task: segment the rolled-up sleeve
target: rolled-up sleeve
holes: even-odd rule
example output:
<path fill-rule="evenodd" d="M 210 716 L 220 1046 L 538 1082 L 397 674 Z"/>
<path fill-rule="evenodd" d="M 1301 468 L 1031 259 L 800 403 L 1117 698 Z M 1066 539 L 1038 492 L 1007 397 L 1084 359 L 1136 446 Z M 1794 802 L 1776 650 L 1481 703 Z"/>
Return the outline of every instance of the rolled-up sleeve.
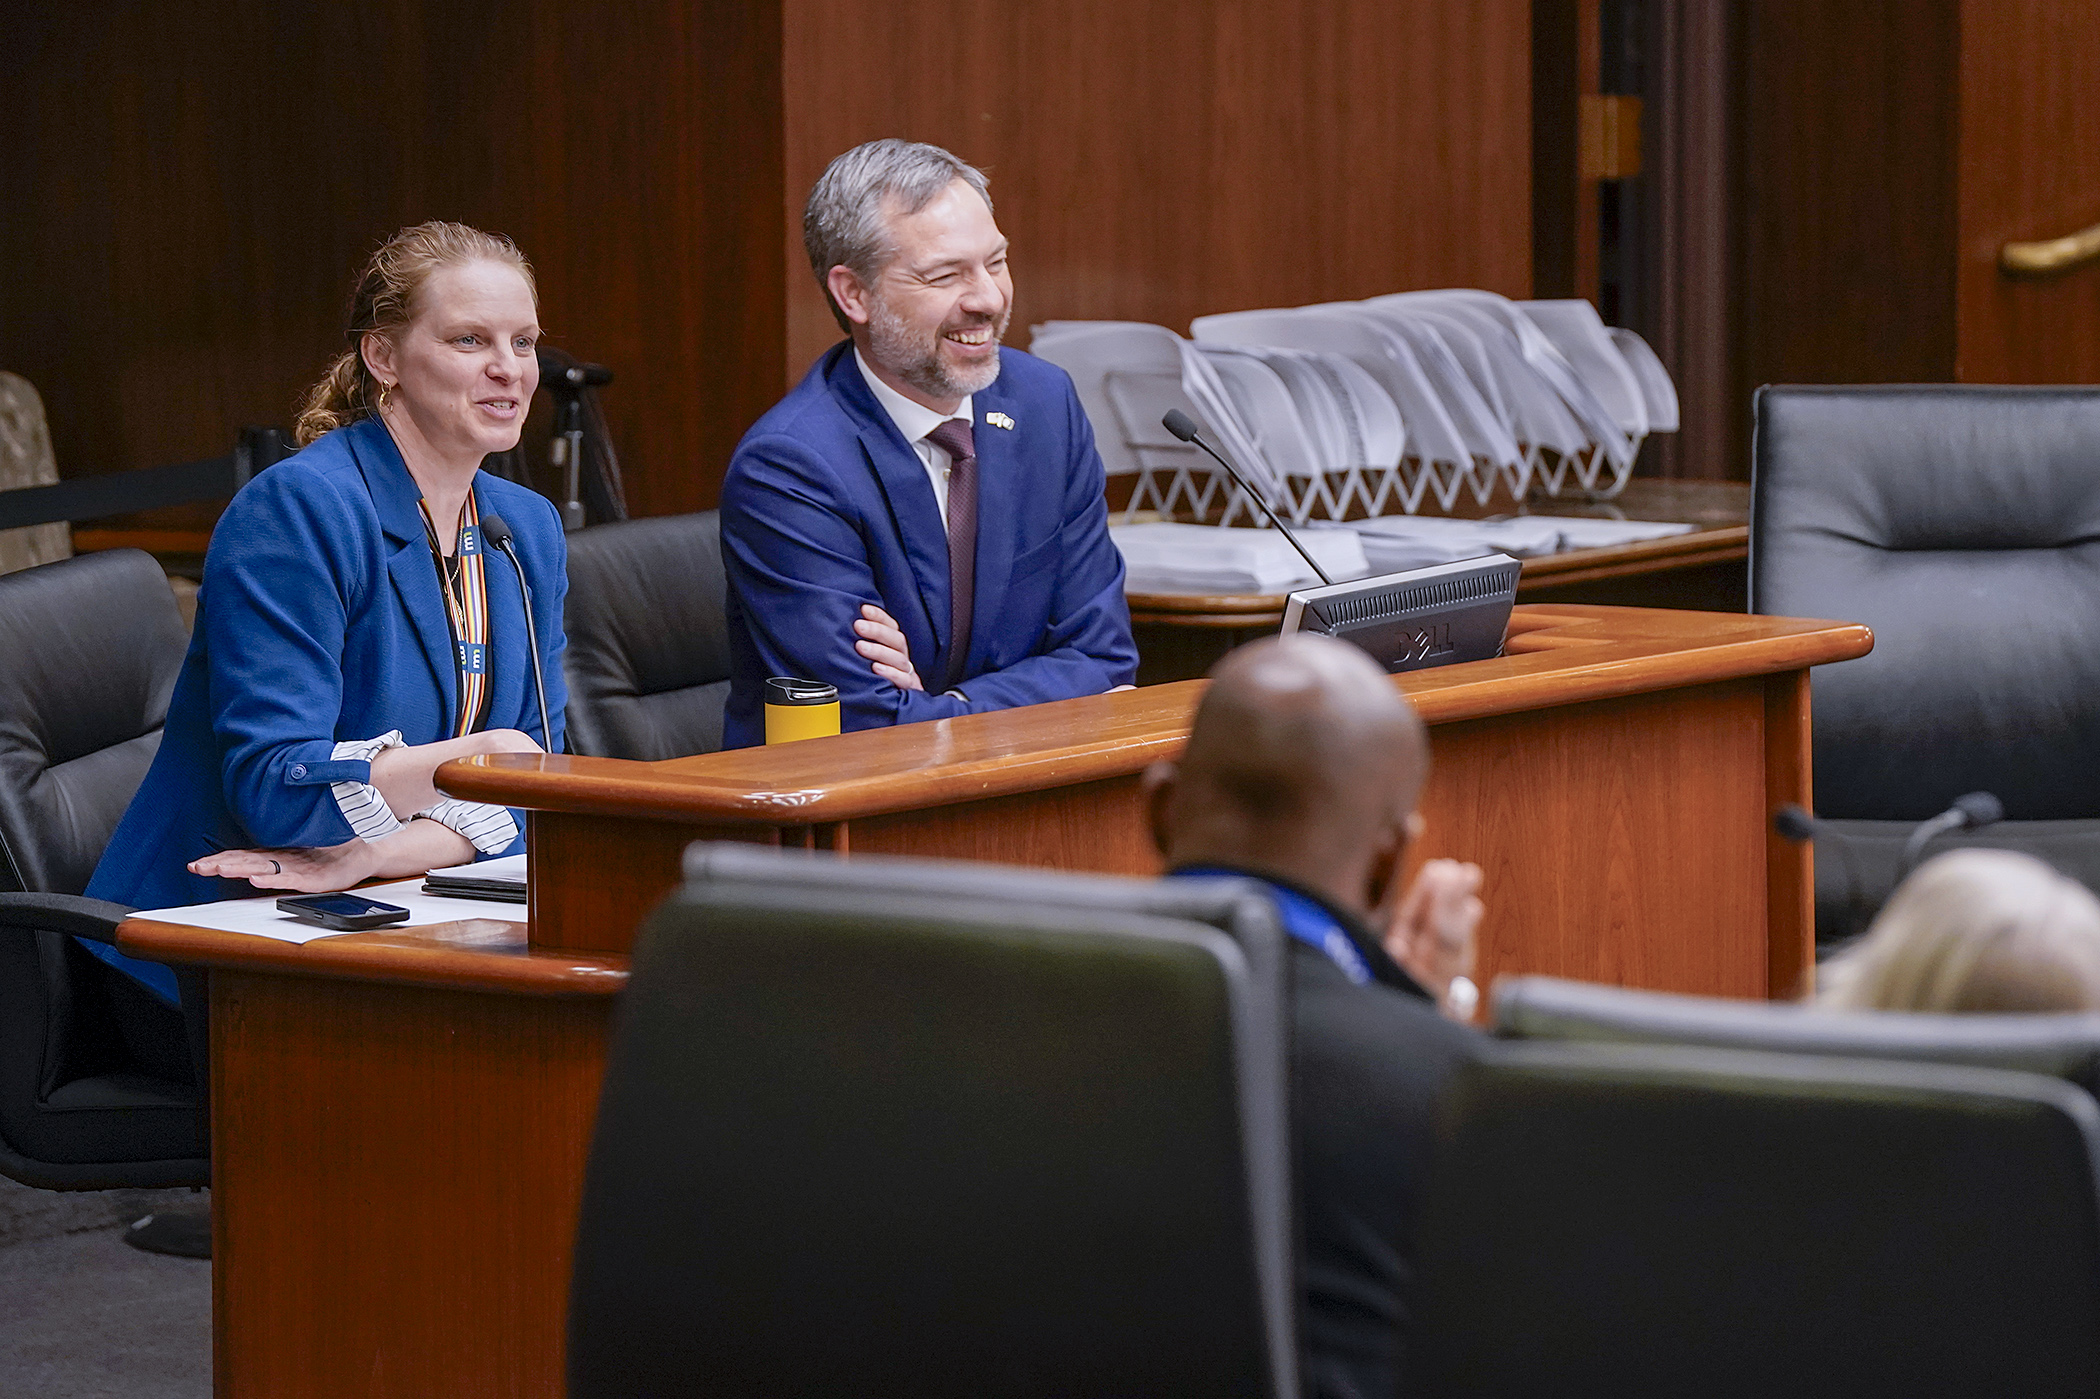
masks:
<path fill-rule="evenodd" d="M 400 829 L 401 823 L 369 778 L 370 762 L 382 751 L 404 745 L 401 731 L 393 730 L 374 739 L 338 742 L 333 750 L 331 767 L 339 767 L 352 774 L 331 782 L 331 789 L 340 810 L 356 835 L 367 841 L 377 840 Z"/>
<path fill-rule="evenodd" d="M 519 831 L 511 811 L 502 806 L 449 799 L 418 813 L 420 817 L 436 821 L 468 839 L 482 856 L 493 856 L 504 852 L 518 839 Z"/>

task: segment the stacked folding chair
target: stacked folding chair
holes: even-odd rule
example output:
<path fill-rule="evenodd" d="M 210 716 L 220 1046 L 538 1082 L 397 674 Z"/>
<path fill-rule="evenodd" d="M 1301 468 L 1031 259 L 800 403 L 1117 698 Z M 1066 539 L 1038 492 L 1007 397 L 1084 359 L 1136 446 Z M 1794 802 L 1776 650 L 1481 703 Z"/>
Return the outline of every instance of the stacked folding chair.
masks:
<path fill-rule="evenodd" d="M 1467 494 L 1484 505 L 1502 488 L 1520 500 L 1534 488 L 1610 497 L 1623 488 L 1645 435 L 1677 429 L 1677 400 L 1666 371 L 1638 334 L 1605 326 L 1587 301 L 1513 301 L 1481 290 L 1402 293 L 1356 302 L 1238 312 L 1197 318 L 1191 342 L 1162 327 L 1121 322 L 1053 322 L 1036 328 L 1032 350 L 1072 372 L 1110 473 L 1136 477 L 1127 510 L 1207 523 L 1257 522 L 1260 514 L 1190 447 L 1159 426 L 1160 415 L 1176 407 L 1203 423 L 1271 508 L 1295 523 L 1453 510 Z"/>

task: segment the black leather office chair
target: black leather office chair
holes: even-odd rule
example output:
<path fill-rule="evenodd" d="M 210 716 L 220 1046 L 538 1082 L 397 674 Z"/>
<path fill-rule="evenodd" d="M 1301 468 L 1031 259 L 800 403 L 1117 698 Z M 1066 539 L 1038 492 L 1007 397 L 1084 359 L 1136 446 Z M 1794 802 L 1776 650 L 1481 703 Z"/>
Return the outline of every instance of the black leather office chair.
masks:
<path fill-rule="evenodd" d="M 1492 997 L 1495 1034 L 1505 1038 L 1572 1042 L 1695 1046 L 1841 1057 L 1937 1062 L 2044 1074 L 2069 1080 L 2091 1093 L 2100 1093 L 2100 1015 L 1934 1014 L 1828 1010 L 1785 1003 L 1732 1000 L 1629 989 L 1534 975 L 1497 981 Z"/>
<path fill-rule="evenodd" d="M 1524 1044 L 1462 1069 L 1447 1096 L 1443 1147 L 1423 1214 L 1419 1257 L 1420 1322 L 1406 1364 L 1407 1393 L 1433 1396 L 1824 1396 L 2088 1395 L 2100 1370 L 2100 1110 L 2085 1092 L 2054 1078 L 1975 1068 L 1649 1046 Z"/>
<path fill-rule="evenodd" d="M 1294 1394 L 1282 988 L 1256 977 L 1245 946 L 1282 943 L 1268 903 L 1233 881 L 1174 887 L 1068 877 L 1051 903 L 1001 896 L 995 872 L 934 862 L 891 862 L 857 886 L 824 855 L 716 865 L 661 908 L 641 933 L 614 1040 L 586 1182 L 570 1311 L 570 1392 L 578 1397 L 684 1392 L 865 1395 Z"/>
<path fill-rule="evenodd" d="M 726 627 L 726 584 L 722 566 L 718 513 L 709 513 L 649 518 L 592 527 L 569 536 L 565 672 L 569 690 L 567 730 L 570 751 L 595 756 L 657 760 L 719 750 L 730 668 Z"/>
<path fill-rule="evenodd" d="M 1997 793 L 2009 820 L 1952 842 L 2024 849 L 2100 890 L 2100 645 L 2100 388 L 1898 387 L 1765 387 L 1757 396 L 1750 577 L 1752 611 L 1862 621 L 1876 633 L 1870 656 L 1813 672 L 1814 785 L 1817 809 L 1845 839 L 1819 839 L 1816 864 L 1819 938 L 1855 932 L 1889 894 L 1908 830 L 1972 789 Z"/>
<path fill-rule="evenodd" d="M 186 646 L 185 631 L 163 572 L 147 554 L 129 550 L 87 555 L 0 577 L 0 836 L 0 1004 L 0 1175 L 50 1190 L 208 1185 L 208 1135 L 194 1066 L 135 1032 L 145 993 L 77 947 L 74 936 L 108 942 L 128 909 L 79 894 L 157 749 L 169 698 Z"/>

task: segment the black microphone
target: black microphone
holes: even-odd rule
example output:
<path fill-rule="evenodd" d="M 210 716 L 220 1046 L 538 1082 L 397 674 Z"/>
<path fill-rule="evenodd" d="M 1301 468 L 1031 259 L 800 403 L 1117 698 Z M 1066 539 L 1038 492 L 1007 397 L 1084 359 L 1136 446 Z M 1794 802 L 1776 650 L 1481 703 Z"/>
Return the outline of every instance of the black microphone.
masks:
<path fill-rule="evenodd" d="M 1786 803 L 1773 812 L 1772 822 L 1775 832 L 1792 844 L 1803 844 L 1825 836 L 1829 837 L 1845 870 L 1846 882 L 1845 922 L 1842 937 L 1847 940 L 1861 931 L 1865 916 L 1862 887 L 1850 837 L 1828 826 L 1798 804 Z"/>
<path fill-rule="evenodd" d="M 1226 459 L 1201 438 L 1196 424 L 1180 409 L 1171 409 L 1162 417 L 1162 423 L 1177 439 L 1195 444 L 1223 466 L 1234 483 L 1265 511 L 1276 526 L 1303 557 L 1323 583 L 1332 586 L 1335 582 L 1316 561 L 1295 534 L 1246 482 Z"/>
<path fill-rule="evenodd" d="M 1806 809 L 1797 804 L 1787 803 L 1776 809 L 1773 816 L 1773 824 L 1776 832 L 1791 843 L 1798 844 L 1811 840 L 1815 837 L 1819 823 Z"/>
<path fill-rule="evenodd" d="M 608 366 L 578 361 L 564 366 L 552 356 L 543 351 L 538 354 L 542 383 L 551 390 L 571 391 L 585 387 L 602 387 L 613 382 L 613 372 Z"/>
<path fill-rule="evenodd" d="M 532 595 L 521 565 L 514 551 L 512 529 L 500 515 L 490 513 L 480 521 L 483 539 L 508 557 L 517 575 L 524 601 L 524 618 L 528 635 L 529 653 L 540 717 L 542 722 L 542 739 L 547 751 L 552 752 L 552 739 L 533 614 Z"/>
<path fill-rule="evenodd" d="M 1956 799 L 1947 810 L 1919 824 L 1907 840 L 1898 871 L 1898 882 L 1911 872 L 1922 856 L 1927 845 L 1938 836 L 1954 831 L 1976 829 L 1996 823 L 2004 817 L 2002 802 L 1993 794 L 1980 791 L 1966 794 Z"/>
<path fill-rule="evenodd" d="M 1947 811 L 1918 824 L 1907 838 L 1894 881 L 1898 884 L 1913 871 L 1926 846 L 1938 836 L 1957 830 L 1981 828 L 2003 819 L 2002 802 L 1990 792 L 1973 792 L 1956 799 Z M 1852 846 L 1854 838 L 1833 828 L 1798 805 L 1790 803 L 1776 808 L 1771 821 L 1777 834 L 1795 844 L 1828 837 L 1845 867 L 1847 886 L 1847 937 L 1859 931 L 1864 912 Z"/>

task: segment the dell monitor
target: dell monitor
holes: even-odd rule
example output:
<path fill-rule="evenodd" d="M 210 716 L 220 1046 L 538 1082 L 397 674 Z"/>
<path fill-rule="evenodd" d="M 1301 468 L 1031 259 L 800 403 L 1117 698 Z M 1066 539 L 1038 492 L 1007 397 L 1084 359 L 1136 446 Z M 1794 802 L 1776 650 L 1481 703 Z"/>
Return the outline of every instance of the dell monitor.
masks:
<path fill-rule="evenodd" d="M 1502 655 L 1521 566 L 1516 559 L 1498 553 L 1460 561 L 1306 589 L 1288 594 L 1282 634 L 1324 634 L 1356 644 L 1392 674 Z"/>

